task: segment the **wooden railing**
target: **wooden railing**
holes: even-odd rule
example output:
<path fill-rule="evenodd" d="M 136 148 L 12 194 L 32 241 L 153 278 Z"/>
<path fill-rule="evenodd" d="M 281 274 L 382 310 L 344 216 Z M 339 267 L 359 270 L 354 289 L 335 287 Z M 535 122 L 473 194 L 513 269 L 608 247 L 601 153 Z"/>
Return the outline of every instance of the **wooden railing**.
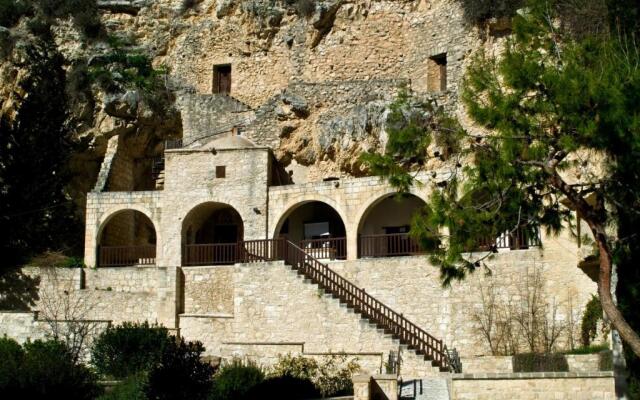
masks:
<path fill-rule="evenodd" d="M 403 316 L 381 302 L 335 272 L 299 247 L 287 240 L 285 255 L 285 262 L 314 282 L 327 292 L 332 294 L 383 329 L 394 336 L 431 362 L 442 370 L 449 370 L 450 366 L 446 347 L 441 340 L 435 338 Z"/>
<path fill-rule="evenodd" d="M 156 245 L 142 245 L 140 246 L 99 246 L 98 251 L 98 266 L 104 267 L 142 265 L 151 265 L 155 264 L 156 252 Z"/>
<path fill-rule="evenodd" d="M 327 238 L 319 239 L 303 240 L 300 242 L 300 246 L 306 253 L 311 255 L 317 259 L 326 259 L 333 260 L 337 259 L 341 260 L 346 259 L 346 237 L 341 237 L 339 238 Z"/>
<path fill-rule="evenodd" d="M 193 244 L 185 245 L 183 249 L 183 266 L 214 265 L 235 264 L 238 259 L 238 243 L 218 243 L 216 244 Z"/>
<path fill-rule="evenodd" d="M 388 234 L 364 235 L 359 237 L 359 257 L 389 257 L 398 256 L 417 255 L 425 253 L 417 242 L 406 233 Z"/>
<path fill-rule="evenodd" d="M 541 245 L 541 241 L 539 229 L 537 227 L 531 232 L 522 227 L 518 227 L 513 231 L 504 233 L 494 239 L 492 238 L 486 238 L 478 240 L 474 250 L 477 251 L 489 251 L 493 249 L 510 249 L 512 250 L 527 249 L 531 247 L 537 247 Z"/>
<path fill-rule="evenodd" d="M 183 246 L 183 266 L 218 265 L 283 260 L 283 255 L 286 242 L 282 239 L 269 239 L 267 240 L 252 240 L 235 243 L 199 244 L 191 244 Z"/>

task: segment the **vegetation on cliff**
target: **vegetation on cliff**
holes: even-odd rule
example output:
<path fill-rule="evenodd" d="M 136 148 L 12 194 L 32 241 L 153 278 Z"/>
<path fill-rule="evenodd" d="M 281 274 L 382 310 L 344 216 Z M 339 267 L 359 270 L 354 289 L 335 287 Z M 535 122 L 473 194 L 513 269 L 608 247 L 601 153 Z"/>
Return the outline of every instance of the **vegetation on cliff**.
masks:
<path fill-rule="evenodd" d="M 71 255 L 81 255 L 83 246 L 82 219 L 84 197 L 94 183 L 107 138 L 118 133 L 135 133 L 141 135 L 162 135 L 176 127 L 176 115 L 171 112 L 172 95 L 165 87 L 166 70 L 153 67 L 150 57 L 133 41 L 119 36 L 109 35 L 101 24 L 96 2 L 83 0 L 30 1 L 16 0 L 0 0 L 0 73 L 3 83 L 0 89 L 0 246 L 4 267 L 21 265 L 32 256 L 48 250 L 62 250 Z M 79 38 L 83 42 L 80 51 L 63 53 L 61 46 L 72 44 L 59 35 Z"/>

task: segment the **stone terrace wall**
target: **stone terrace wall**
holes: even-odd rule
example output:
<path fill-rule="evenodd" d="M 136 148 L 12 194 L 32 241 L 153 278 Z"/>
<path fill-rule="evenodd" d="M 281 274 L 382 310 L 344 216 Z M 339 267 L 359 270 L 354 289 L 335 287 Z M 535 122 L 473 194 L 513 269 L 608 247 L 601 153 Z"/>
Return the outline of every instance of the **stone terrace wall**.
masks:
<path fill-rule="evenodd" d="M 513 372 L 513 356 L 482 356 L 480 357 L 470 357 L 462 359 L 463 371 L 466 374 L 471 373 L 475 374 L 484 373 L 509 373 Z M 600 359 L 598 354 L 581 354 L 579 355 L 565 355 L 567 362 L 569 372 L 585 373 L 600 372 Z"/>
<path fill-rule="evenodd" d="M 301 276 L 282 263 L 262 263 L 258 264 L 238 265 L 232 267 L 233 277 L 229 285 L 233 285 L 234 301 L 232 315 L 213 317 L 189 314 L 180 316 L 181 333 L 187 340 L 202 340 L 209 354 L 230 357 L 235 356 L 242 357 L 261 353 L 260 362 L 274 362 L 278 353 L 297 352 L 318 356 L 329 353 L 345 353 L 358 358 L 368 371 L 380 372 L 381 362 L 391 350 L 398 351 L 399 343 L 355 314 L 329 295 L 325 295 L 313 284 L 305 283 Z M 413 353 L 406 350 L 403 354 L 405 361 L 404 372 L 409 375 L 433 375 L 438 371 Z M 207 272 L 210 276 L 220 273 L 227 277 L 230 268 L 210 267 Z M 214 296 L 209 305 L 200 305 L 204 311 L 214 310 L 218 302 Z M 185 299 L 192 297 L 190 290 L 193 286 L 185 284 Z M 203 273 L 202 267 L 195 274 Z"/>
<path fill-rule="evenodd" d="M 530 373 L 508 374 L 467 374 L 453 375 L 451 400 L 511 400 L 515 398 L 522 400 L 552 399 L 557 400 L 611 400 L 616 399 L 613 372 L 596 372 L 592 373 Z"/>
<path fill-rule="evenodd" d="M 38 311 L 40 320 L 48 318 L 63 319 L 100 320 L 116 323 L 127 321 L 144 321 L 157 322 L 169 328 L 176 328 L 176 310 L 179 293 L 178 288 L 179 279 L 176 268 L 136 267 L 103 268 L 93 269 L 39 268 L 27 267 L 22 269 L 25 274 L 39 277 L 38 297 L 32 310 Z M 71 306 L 72 312 L 66 316 L 61 311 L 67 304 Z"/>
<path fill-rule="evenodd" d="M 407 257 L 368 259 L 330 263 L 331 268 L 395 310 L 401 313 L 436 337 L 444 339 L 448 347 L 456 347 L 463 357 L 489 354 L 489 350 L 473 318 L 473 312 L 481 314 L 483 309 L 480 292 L 481 288 L 485 290 L 493 283 L 497 299 L 517 301 L 523 295 L 520 291 L 525 276 L 539 268 L 546 285 L 547 300 L 559 303 L 558 318 L 567 318 L 571 304 L 575 313 L 581 313 L 597 287 L 577 266 L 575 245 L 569 236 L 554 238 L 542 236 L 544 250 L 535 248 L 527 250 L 503 251 L 487 262 L 492 271 L 490 277 L 480 271 L 461 282 L 453 283 L 450 288 L 442 288 L 439 277 L 439 270 L 428 262 L 427 257 Z M 580 322 L 580 315 L 575 315 L 576 320 Z"/>

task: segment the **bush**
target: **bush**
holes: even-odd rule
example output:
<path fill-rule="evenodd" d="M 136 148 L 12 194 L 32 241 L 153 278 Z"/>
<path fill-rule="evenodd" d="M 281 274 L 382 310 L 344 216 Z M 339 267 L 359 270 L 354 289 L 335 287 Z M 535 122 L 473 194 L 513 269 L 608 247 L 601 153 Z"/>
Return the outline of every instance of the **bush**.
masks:
<path fill-rule="evenodd" d="M 613 353 L 611 350 L 607 350 L 599 353 L 599 370 L 602 371 L 613 371 Z"/>
<path fill-rule="evenodd" d="M 109 392 L 98 398 L 100 400 L 147 400 L 145 394 L 146 376 L 143 374 L 137 374 L 129 377 L 119 383 Z"/>
<path fill-rule="evenodd" d="M 169 341 L 165 347 L 160 360 L 149 372 L 145 391 L 148 398 L 156 400 L 176 400 L 180 399 L 191 400 L 206 399 L 211 389 L 212 379 L 214 370 L 212 366 L 207 363 L 201 361 L 201 355 L 204 351 L 203 345 L 199 342 L 186 342 L 182 338 Z"/>
<path fill-rule="evenodd" d="M 525 354 L 517 354 L 513 356 L 513 372 L 568 372 L 568 364 L 564 355 L 555 353 L 551 354 L 523 353 Z"/>
<path fill-rule="evenodd" d="M 327 357 L 322 362 L 302 356 L 293 356 L 289 354 L 284 356 L 280 356 L 269 375 L 272 377 L 283 376 L 289 376 L 306 380 L 310 380 L 324 397 L 353 394 L 352 379 L 353 372 L 359 371 L 360 367 L 355 359 L 348 361 L 346 355 L 336 355 Z"/>
<path fill-rule="evenodd" d="M 249 392 L 241 399 L 248 400 L 271 399 L 287 400 L 308 399 L 322 397 L 320 392 L 311 380 L 289 376 L 281 376 L 277 377 L 272 377 L 267 379 L 250 389 Z"/>
<path fill-rule="evenodd" d="M 101 392 L 96 382 L 96 376 L 87 368 L 74 362 L 71 353 L 63 343 L 55 340 L 28 342 L 22 347 L 11 339 L 3 338 L 0 342 L 0 392 L 7 398 L 44 399 L 53 399 L 62 398 L 70 400 L 86 400 L 93 399 Z"/>
<path fill-rule="evenodd" d="M 0 361 L 0 393 L 11 394 L 19 393 L 20 388 L 20 384 L 19 380 L 21 367 L 24 362 L 25 355 L 21 346 L 15 341 L 6 337 L 0 338 Z"/>
<path fill-rule="evenodd" d="M 597 325 L 599 320 L 602 320 L 603 312 L 598 296 L 592 295 L 592 297 L 585 307 L 585 311 L 582 318 L 581 327 L 581 339 L 583 346 L 589 346 L 596 337 L 597 335 Z"/>
<path fill-rule="evenodd" d="M 161 360 L 164 349 L 173 342 L 166 328 L 155 325 L 151 325 L 147 322 L 141 323 L 124 322 L 122 325 L 110 327 L 99 335 L 96 339 L 92 348 L 92 363 L 100 374 L 120 379 L 151 369 Z"/>
<path fill-rule="evenodd" d="M 211 398 L 217 400 L 224 400 L 239 399 L 246 395 L 249 390 L 263 381 L 265 377 L 264 371 L 260 367 L 250 362 L 244 365 L 239 359 L 234 359 L 231 363 L 224 366 L 217 373 L 214 378 L 212 394 Z"/>
<path fill-rule="evenodd" d="M 565 352 L 565 354 L 575 355 L 600 353 L 600 352 L 608 350 L 609 348 L 607 344 L 600 344 L 596 345 L 593 345 L 580 347 L 569 351 Z"/>
<path fill-rule="evenodd" d="M 12 27 L 19 21 L 20 17 L 30 12 L 30 8 L 29 4 L 23 1 L 17 0 L 0 0 L 0 26 L 8 27 Z"/>

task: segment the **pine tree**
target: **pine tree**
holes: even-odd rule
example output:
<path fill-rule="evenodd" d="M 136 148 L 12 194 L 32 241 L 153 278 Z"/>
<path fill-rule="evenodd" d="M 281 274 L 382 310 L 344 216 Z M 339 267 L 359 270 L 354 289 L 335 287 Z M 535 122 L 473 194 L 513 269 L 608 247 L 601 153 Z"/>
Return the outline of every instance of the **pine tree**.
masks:
<path fill-rule="evenodd" d="M 611 272 L 614 259 L 632 238 L 622 229 L 613 234 L 623 213 L 640 220 L 640 68 L 640 51 L 635 43 L 598 26 L 595 31 L 575 30 L 566 1 L 529 0 L 512 20 L 512 32 L 499 58 L 480 51 L 471 62 L 463 81 L 462 100 L 470 117 L 480 128 L 466 131 L 442 117 L 437 117 L 418 130 L 407 124 L 389 130 L 390 139 L 384 154 L 362 156 L 373 172 L 386 178 L 402 192 L 414 184 L 414 170 L 424 167 L 430 157 L 447 158 L 428 151 L 433 138 L 449 134 L 450 149 L 460 149 L 448 155 L 451 172 L 438 180 L 429 205 L 430 210 L 414 221 L 412 232 L 421 242 L 439 240 L 441 244 L 431 257 L 440 268 L 444 285 L 463 279 L 471 272 L 486 267 L 490 254 L 469 253 L 486 238 L 517 231 L 533 236 L 539 227 L 553 234 L 571 225 L 572 209 L 589 225 L 595 239 L 600 265 L 598 288 L 603 310 L 633 352 L 640 355 L 640 338 L 614 304 L 611 294 Z M 411 101 L 402 95 L 394 108 L 401 109 Z M 580 179 L 567 178 L 578 172 Z"/>

